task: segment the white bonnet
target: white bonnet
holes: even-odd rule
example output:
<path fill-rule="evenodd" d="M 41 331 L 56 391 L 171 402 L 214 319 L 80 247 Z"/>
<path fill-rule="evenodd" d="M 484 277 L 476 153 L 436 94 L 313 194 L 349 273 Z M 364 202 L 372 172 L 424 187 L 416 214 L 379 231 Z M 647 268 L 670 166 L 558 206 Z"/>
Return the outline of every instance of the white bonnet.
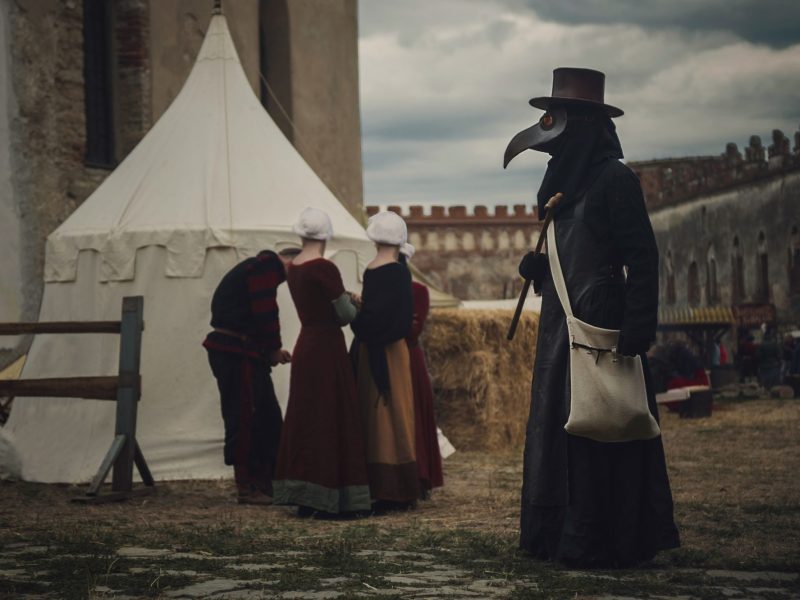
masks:
<path fill-rule="evenodd" d="M 382 211 L 370 217 L 367 227 L 366 232 L 369 239 L 376 243 L 398 246 L 402 246 L 407 240 L 407 229 L 405 221 L 393 211 Z"/>
<path fill-rule="evenodd" d="M 415 248 L 411 243 L 406 242 L 401 246 L 400 251 L 402 254 L 406 256 L 407 260 L 411 260 L 415 252 Z"/>
<path fill-rule="evenodd" d="M 315 240 L 329 240 L 333 235 L 333 229 L 331 221 L 327 213 L 317 208 L 309 207 L 303 210 L 300 214 L 292 229 L 298 235 L 303 238 Z"/>

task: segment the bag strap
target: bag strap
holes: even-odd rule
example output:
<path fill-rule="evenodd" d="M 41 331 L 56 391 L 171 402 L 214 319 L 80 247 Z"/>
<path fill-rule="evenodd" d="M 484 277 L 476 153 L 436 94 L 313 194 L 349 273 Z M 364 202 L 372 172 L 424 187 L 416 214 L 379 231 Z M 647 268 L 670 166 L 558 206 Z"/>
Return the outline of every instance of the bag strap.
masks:
<path fill-rule="evenodd" d="M 569 298 L 565 282 L 558 255 L 555 233 L 555 221 L 553 220 L 548 228 L 547 234 L 548 258 L 551 273 L 555 286 L 556 290 L 566 316 L 571 318 L 573 315 Z"/>

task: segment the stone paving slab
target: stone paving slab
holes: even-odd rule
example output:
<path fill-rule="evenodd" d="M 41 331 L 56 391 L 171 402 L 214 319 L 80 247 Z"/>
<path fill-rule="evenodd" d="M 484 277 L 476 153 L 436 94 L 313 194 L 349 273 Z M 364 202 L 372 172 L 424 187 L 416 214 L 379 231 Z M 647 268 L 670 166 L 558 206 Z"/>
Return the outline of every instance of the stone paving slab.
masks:
<path fill-rule="evenodd" d="M 709 570 L 705 572 L 709 577 L 732 579 L 742 581 L 763 581 L 786 582 L 796 581 L 800 578 L 800 574 L 770 571 L 743 571 L 721 570 Z"/>
<path fill-rule="evenodd" d="M 272 563 L 246 563 L 242 564 L 234 564 L 227 567 L 234 570 L 251 571 L 274 570 L 284 569 L 287 565 Z"/>
<path fill-rule="evenodd" d="M 165 595 L 171 598 L 199 598 L 231 592 L 245 588 L 251 585 L 252 581 L 241 581 L 225 579 L 213 579 L 191 585 L 182 589 L 166 592 Z"/>
<path fill-rule="evenodd" d="M 138 547 L 122 547 L 117 550 L 117 555 L 121 557 L 132 558 L 157 558 L 166 556 L 175 552 L 167 549 L 154 549 Z"/>
<path fill-rule="evenodd" d="M 50 546 L 32 545 L 21 543 L 15 543 L 11 544 L 7 544 L 3 549 L 3 553 L 4 557 L 17 556 L 27 554 L 45 554 L 50 550 Z"/>
<path fill-rule="evenodd" d="M 486 570 L 492 561 L 478 559 L 456 565 L 448 564 L 447 556 L 416 552 L 364 550 L 352 554 L 386 566 L 369 575 L 369 583 L 359 581 L 360 573 L 346 573 L 337 576 L 322 564 L 314 564 L 315 554 L 306 552 L 269 552 L 224 556 L 178 549 L 123 546 L 116 553 L 117 557 L 125 558 L 127 569 L 98 575 L 97 584 L 91 591 L 91 598 L 124 600 L 126 590 L 130 595 L 130 578 L 150 574 L 163 575 L 161 597 L 172 599 L 210 600 L 254 600 L 258 598 L 279 598 L 287 600 L 332 600 L 345 594 L 363 597 L 399 596 L 405 599 L 473 598 L 500 599 L 524 588 L 542 589 L 534 572 L 529 576 L 515 574 L 514 578 Z M 789 600 L 797 597 L 797 584 L 800 574 L 784 572 L 686 568 L 662 571 L 703 583 L 674 586 L 674 593 L 647 596 L 656 600 L 691 600 L 696 589 L 700 596 L 734 600 Z M 58 553 L 58 547 L 23 545 L 11 547 L 0 568 L 0 579 L 30 585 L 49 574 L 41 567 L 66 558 L 98 558 L 92 555 Z M 647 574 L 565 570 L 554 570 L 550 575 L 573 579 L 578 587 L 581 579 L 634 583 Z M 302 589 L 274 589 L 283 580 L 283 571 L 288 569 L 295 574 L 302 573 Z M 639 600 L 636 596 L 607 594 L 596 596 L 573 596 L 587 600 Z M 201 560 L 209 572 L 197 568 L 191 569 L 180 568 L 180 560 Z M 23 596 L 35 600 L 47 600 L 58 596 L 43 591 Z M 228 570 L 256 575 L 253 579 L 219 576 Z M 270 579 L 262 579 L 257 575 L 260 570 Z"/>
<path fill-rule="evenodd" d="M 280 595 L 284 598 L 292 600 L 329 600 L 341 596 L 342 592 L 330 591 L 311 591 L 309 592 L 286 592 Z"/>
<path fill-rule="evenodd" d="M 357 556 L 379 556 L 385 558 L 402 558 L 421 559 L 436 560 L 435 556 L 427 553 L 400 551 L 374 550 L 362 550 L 354 553 Z"/>

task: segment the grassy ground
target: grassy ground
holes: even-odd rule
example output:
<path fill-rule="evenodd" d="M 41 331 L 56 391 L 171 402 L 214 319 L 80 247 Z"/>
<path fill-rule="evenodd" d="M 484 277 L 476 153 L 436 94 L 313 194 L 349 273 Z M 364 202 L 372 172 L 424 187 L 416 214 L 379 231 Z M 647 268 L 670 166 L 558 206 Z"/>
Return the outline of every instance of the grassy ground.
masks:
<path fill-rule="evenodd" d="M 109 597 L 123 593 L 137 597 L 166 597 L 201 580 L 239 581 L 240 588 L 253 596 L 324 597 L 380 594 L 386 597 L 423 597 L 426 589 L 461 597 L 555 598 L 689 596 L 699 598 L 800 597 L 800 581 L 792 575 L 800 566 L 800 401 L 763 400 L 718 405 L 711 419 L 683 420 L 669 413 L 662 416 L 663 434 L 683 548 L 660 554 L 652 563 L 638 570 L 606 572 L 577 572 L 532 560 L 516 551 L 521 464 L 519 451 L 489 455 L 460 451 L 446 461 L 446 487 L 414 511 L 350 521 L 302 520 L 283 507 L 248 507 L 235 505 L 230 482 L 202 481 L 161 483 L 156 495 L 123 503 L 95 506 L 73 505 L 67 500 L 83 491 L 79 487 L 0 482 L 0 597 L 18 597 L 23 594 L 64 598 Z M 744 577 L 716 571 L 778 571 Z"/>

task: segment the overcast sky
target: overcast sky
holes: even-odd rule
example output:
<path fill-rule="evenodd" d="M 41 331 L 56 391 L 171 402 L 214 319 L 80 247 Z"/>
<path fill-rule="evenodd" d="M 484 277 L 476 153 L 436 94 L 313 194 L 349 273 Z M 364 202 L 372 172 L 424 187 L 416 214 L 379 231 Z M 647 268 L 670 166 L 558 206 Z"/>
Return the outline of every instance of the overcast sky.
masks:
<path fill-rule="evenodd" d="M 606 72 L 606 101 L 626 111 L 616 122 L 627 160 L 721 153 L 729 140 L 743 147 L 754 133 L 768 146 L 774 127 L 792 138 L 800 122 L 800 0 L 363 0 L 359 1 L 360 39 L 359 49 L 365 198 L 366 204 L 530 204 L 541 179 L 548 156 L 531 151 L 521 154 L 504 172 L 500 160 L 512 135 L 536 121 L 542 112 L 526 104 L 530 97 L 549 95 L 553 68 L 560 66 L 590 67 Z"/>

